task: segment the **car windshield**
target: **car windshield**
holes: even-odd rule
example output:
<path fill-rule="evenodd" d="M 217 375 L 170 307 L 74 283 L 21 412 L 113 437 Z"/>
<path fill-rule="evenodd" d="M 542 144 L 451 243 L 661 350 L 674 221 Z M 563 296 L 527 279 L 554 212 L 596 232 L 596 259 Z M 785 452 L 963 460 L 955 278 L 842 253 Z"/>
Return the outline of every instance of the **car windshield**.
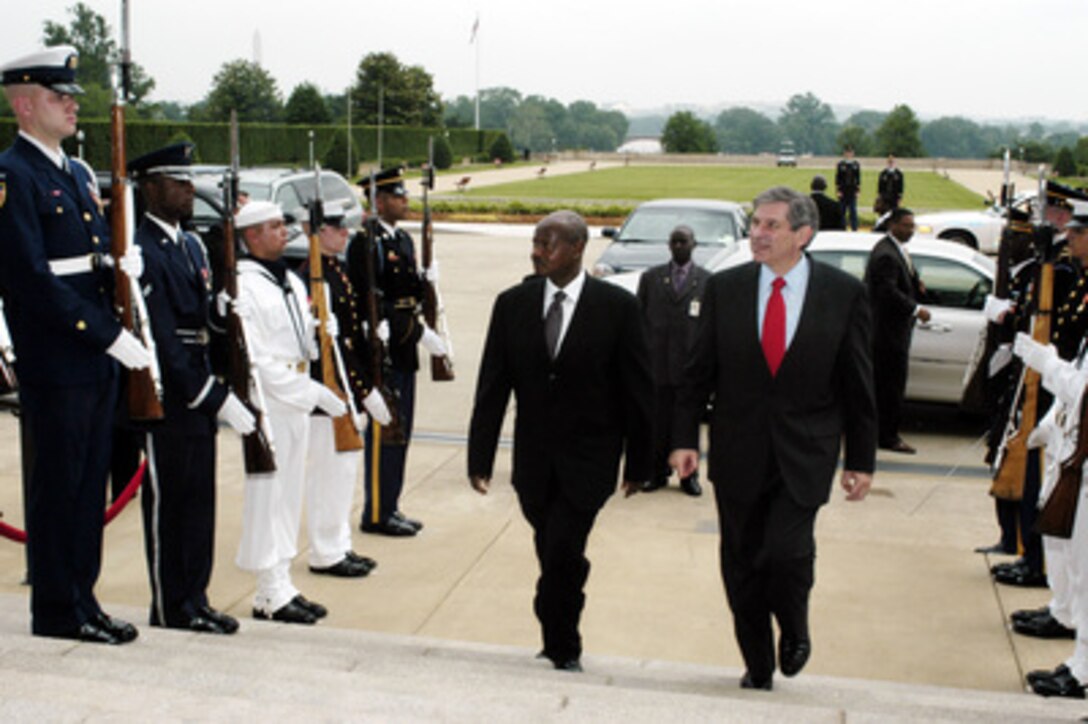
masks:
<path fill-rule="evenodd" d="M 247 182 L 243 180 L 239 180 L 239 191 L 247 194 L 253 200 L 270 200 L 271 196 L 271 185 L 265 182 Z"/>
<path fill-rule="evenodd" d="M 737 238 L 737 232 L 733 216 L 725 211 L 702 209 L 665 207 L 636 209 L 621 231 L 617 241 L 626 242 L 667 243 L 670 234 L 679 224 L 686 224 L 694 230 L 697 244 L 724 244 Z"/>

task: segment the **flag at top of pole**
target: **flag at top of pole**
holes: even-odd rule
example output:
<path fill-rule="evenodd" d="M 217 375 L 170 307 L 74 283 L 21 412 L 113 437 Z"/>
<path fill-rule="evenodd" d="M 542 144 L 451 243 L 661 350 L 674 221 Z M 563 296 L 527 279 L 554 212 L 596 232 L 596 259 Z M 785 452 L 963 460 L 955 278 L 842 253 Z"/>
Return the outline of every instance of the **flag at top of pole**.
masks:
<path fill-rule="evenodd" d="M 470 44 L 474 43 L 476 38 L 479 26 L 479 15 L 477 14 L 476 18 L 472 27 L 470 38 Z"/>

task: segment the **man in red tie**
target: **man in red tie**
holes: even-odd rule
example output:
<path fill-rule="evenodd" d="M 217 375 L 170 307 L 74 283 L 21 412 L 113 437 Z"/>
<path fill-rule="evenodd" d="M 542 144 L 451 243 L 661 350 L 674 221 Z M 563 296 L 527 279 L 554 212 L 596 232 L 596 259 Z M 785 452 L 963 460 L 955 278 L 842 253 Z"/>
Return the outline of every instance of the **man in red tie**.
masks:
<path fill-rule="evenodd" d="M 828 500 L 843 440 L 846 451 L 841 482 L 848 500 L 863 500 L 871 485 L 876 443 L 876 418 L 872 376 L 869 309 L 865 287 L 851 275 L 814 260 L 803 252 L 818 227 L 818 211 L 809 196 L 778 186 L 755 198 L 751 237 L 753 262 L 714 275 L 707 284 L 697 337 L 677 402 L 671 463 L 681 477 L 697 469 L 698 422 L 712 395 L 708 478 L 714 483 L 720 530 L 720 562 L 736 635 L 747 669 L 740 683 L 744 688 L 771 689 L 776 662 L 772 618 L 779 624 L 778 667 L 786 677 L 800 672 L 812 650 L 808 626 L 808 601 L 814 578 L 814 526 L 818 508 Z"/>

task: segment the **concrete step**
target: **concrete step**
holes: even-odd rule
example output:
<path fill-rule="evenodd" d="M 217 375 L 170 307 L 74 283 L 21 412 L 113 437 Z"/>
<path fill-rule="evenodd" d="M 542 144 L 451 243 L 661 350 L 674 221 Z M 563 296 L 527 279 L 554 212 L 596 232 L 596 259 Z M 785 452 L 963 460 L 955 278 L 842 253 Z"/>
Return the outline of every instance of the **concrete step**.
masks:
<path fill-rule="evenodd" d="M 325 627 L 294 626 L 245 620 L 238 636 L 220 637 L 142 627 L 138 642 L 120 648 L 38 638 L 27 635 L 26 597 L 0 594 L 0 721 L 86 721 L 265 720 L 491 721 L 758 722 L 1038 722 L 1075 720 L 1088 712 L 1088 704 L 1023 695 L 806 675 L 790 680 L 778 678 L 774 693 L 744 691 L 738 688 L 739 669 L 606 656 L 586 655 L 584 675 L 556 672 L 525 648 L 441 640 Z M 136 608 L 110 607 L 116 615 L 138 622 L 144 613 Z"/>

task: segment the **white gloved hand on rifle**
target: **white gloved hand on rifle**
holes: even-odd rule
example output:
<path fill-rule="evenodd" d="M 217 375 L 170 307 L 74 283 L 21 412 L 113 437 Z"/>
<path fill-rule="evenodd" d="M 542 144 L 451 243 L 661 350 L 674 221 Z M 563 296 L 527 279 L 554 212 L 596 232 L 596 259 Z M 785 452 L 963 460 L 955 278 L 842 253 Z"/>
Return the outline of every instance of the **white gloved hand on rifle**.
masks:
<path fill-rule="evenodd" d="M 1006 315 L 1014 306 L 1011 300 L 998 298 L 989 293 L 986 298 L 983 310 L 986 320 L 995 323 L 1002 323 Z"/>
<path fill-rule="evenodd" d="M 216 309 L 220 317 L 225 317 L 231 308 L 239 318 L 245 319 L 249 319 L 252 311 L 251 305 L 243 297 L 233 298 L 223 289 L 216 296 Z"/>
<path fill-rule="evenodd" d="M 125 254 L 120 257 L 119 264 L 121 269 L 131 280 L 139 280 L 144 271 L 144 264 L 141 247 L 136 244 L 130 244 L 126 250 Z"/>
<path fill-rule="evenodd" d="M 329 388 L 324 385 L 315 382 L 319 388 L 316 403 L 316 407 L 331 417 L 337 417 L 341 416 L 347 412 L 347 407 L 345 402 L 334 392 Z"/>
<path fill-rule="evenodd" d="M 256 418 L 233 392 L 229 392 L 217 412 L 217 417 L 225 422 L 241 435 L 248 435 L 256 430 Z"/>
<path fill-rule="evenodd" d="M 366 397 L 363 401 L 363 406 L 372 418 L 381 426 L 386 426 L 391 422 L 392 418 L 391 414 L 381 393 L 375 387 Z"/>
<path fill-rule="evenodd" d="M 334 339 L 338 339 L 340 334 L 338 319 L 335 314 L 329 314 L 327 315 L 324 327 L 326 335 Z"/>
<path fill-rule="evenodd" d="M 151 363 L 151 355 L 148 349 L 141 343 L 139 339 L 126 329 L 122 329 L 111 345 L 107 348 L 106 352 L 128 369 L 135 370 L 148 368 Z"/>
<path fill-rule="evenodd" d="M 424 279 L 437 287 L 439 280 L 439 267 L 437 259 L 432 259 L 431 265 L 423 270 L 424 274 Z"/>
<path fill-rule="evenodd" d="M 444 340 L 432 329 L 428 326 L 424 324 L 424 330 L 419 342 L 432 356 L 441 357 L 447 355 L 447 349 Z"/>
<path fill-rule="evenodd" d="M 1021 358 L 1026 366 L 1040 373 L 1044 373 L 1048 363 L 1058 359 L 1056 348 L 1052 345 L 1043 345 L 1037 342 L 1029 335 L 1022 332 L 1018 332 L 1014 341 L 1013 352 Z"/>

